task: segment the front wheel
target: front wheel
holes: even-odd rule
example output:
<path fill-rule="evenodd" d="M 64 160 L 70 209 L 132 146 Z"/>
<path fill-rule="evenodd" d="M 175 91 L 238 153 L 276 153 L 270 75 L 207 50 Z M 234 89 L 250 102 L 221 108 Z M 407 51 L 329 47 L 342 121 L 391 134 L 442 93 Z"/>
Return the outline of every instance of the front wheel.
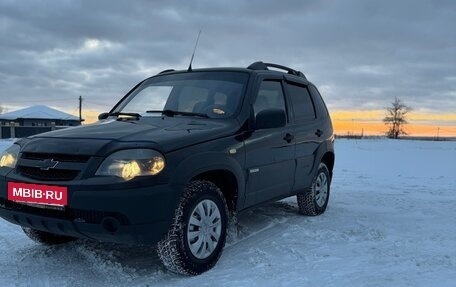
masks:
<path fill-rule="evenodd" d="M 227 205 L 224 197 L 221 191 L 216 185 L 211 182 L 202 180 L 196 180 L 189 183 L 186 187 L 176 210 L 173 224 L 164 239 L 159 242 L 157 246 L 158 254 L 165 267 L 174 272 L 189 275 L 196 275 L 204 272 L 212 268 L 216 263 L 221 255 L 226 240 L 227 218 Z"/>
<path fill-rule="evenodd" d="M 317 173 L 312 183 L 310 190 L 297 194 L 297 200 L 298 204 L 299 212 L 304 215 L 313 216 L 319 215 L 325 212 L 328 203 L 330 190 L 330 180 L 331 180 L 328 168 L 324 163 L 320 163 Z"/>

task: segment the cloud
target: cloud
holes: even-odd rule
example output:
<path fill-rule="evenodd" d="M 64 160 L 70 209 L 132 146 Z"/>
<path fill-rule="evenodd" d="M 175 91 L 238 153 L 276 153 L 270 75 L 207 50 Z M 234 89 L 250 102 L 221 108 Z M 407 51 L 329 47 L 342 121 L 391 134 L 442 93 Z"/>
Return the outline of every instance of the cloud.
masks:
<path fill-rule="evenodd" d="M 140 80 L 167 68 L 186 69 L 198 30 L 203 30 L 193 67 L 222 66 L 247 66 L 254 61 L 262 60 L 290 66 L 302 71 L 320 88 L 329 107 L 334 110 L 350 109 L 367 110 L 383 108 L 396 96 L 420 110 L 444 113 L 456 111 L 456 64 L 456 35 L 453 28 L 456 24 L 456 6 L 453 1 L 363 1 L 359 0 L 337 1 L 206 1 L 56 1 L 51 3 L 38 1 L 0 1 L 0 104 L 12 106 L 29 105 L 41 102 L 67 109 L 81 94 L 87 101 L 83 104 L 92 109 L 107 110 Z"/>

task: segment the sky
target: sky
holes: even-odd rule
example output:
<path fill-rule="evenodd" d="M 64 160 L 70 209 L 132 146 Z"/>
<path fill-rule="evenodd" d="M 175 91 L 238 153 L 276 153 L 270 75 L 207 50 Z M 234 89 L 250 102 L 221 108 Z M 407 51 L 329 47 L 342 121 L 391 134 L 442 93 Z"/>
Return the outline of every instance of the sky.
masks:
<path fill-rule="evenodd" d="M 382 132 L 384 109 L 397 97 L 414 109 L 409 122 L 416 135 L 423 128 L 432 135 L 436 130 L 456 136 L 456 1 L 368 1 L 356 0 L 334 1 L 138 1 L 79 1 L 75 0 L 43 1 L 20 1 L 0 0 L 0 105 L 9 111 L 36 104 L 46 104 L 76 115 L 79 95 L 83 97 L 83 115 L 90 122 L 98 112 L 107 111 L 138 82 L 165 69 L 185 69 L 188 65 L 198 31 L 202 32 L 193 64 L 194 68 L 229 66 L 245 67 L 258 60 L 282 64 L 301 71 L 319 88 L 332 115 L 338 132 Z"/>

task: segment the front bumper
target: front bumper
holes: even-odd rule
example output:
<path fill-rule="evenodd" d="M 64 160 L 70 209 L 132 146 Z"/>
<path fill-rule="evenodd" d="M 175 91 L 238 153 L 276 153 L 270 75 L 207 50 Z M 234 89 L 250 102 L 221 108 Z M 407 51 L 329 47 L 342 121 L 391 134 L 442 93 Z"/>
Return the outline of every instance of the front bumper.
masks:
<path fill-rule="evenodd" d="M 109 178 L 99 179 L 94 183 L 89 181 L 65 182 L 39 182 L 13 175 L 5 177 L 0 175 L 0 216 L 14 224 L 52 233 L 81 238 L 85 238 L 109 242 L 132 244 L 153 244 L 159 241 L 166 233 L 170 226 L 182 187 L 169 184 L 153 184 L 153 182 L 142 181 L 113 184 Z M 68 187 L 68 206 L 63 210 L 46 209 L 24 205 L 7 200 L 7 181 L 66 186 Z"/>

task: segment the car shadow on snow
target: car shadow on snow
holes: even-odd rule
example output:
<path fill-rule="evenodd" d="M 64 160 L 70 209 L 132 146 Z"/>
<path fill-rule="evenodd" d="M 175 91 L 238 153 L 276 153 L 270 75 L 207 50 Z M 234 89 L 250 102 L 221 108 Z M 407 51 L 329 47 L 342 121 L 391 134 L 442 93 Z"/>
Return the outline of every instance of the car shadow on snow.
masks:
<path fill-rule="evenodd" d="M 78 240 L 71 243 L 56 246 L 30 245 L 17 251 L 20 259 L 21 263 L 31 267 L 30 270 L 40 270 L 39 265 L 46 265 L 46 270 L 55 266 L 63 270 L 67 268 L 73 272 L 77 271 L 83 274 L 91 274 L 96 278 L 115 279 L 136 278 L 142 275 L 149 277 L 159 274 L 172 277 L 177 276 L 166 271 L 159 259 L 157 252 L 153 246 L 123 245 L 111 243 L 105 243 L 87 240 Z M 280 201 L 243 212 L 237 216 L 238 220 L 237 224 L 230 222 L 226 247 L 237 245 L 250 238 L 254 238 L 258 234 L 300 216 L 297 212 L 296 204 L 286 201 Z"/>

